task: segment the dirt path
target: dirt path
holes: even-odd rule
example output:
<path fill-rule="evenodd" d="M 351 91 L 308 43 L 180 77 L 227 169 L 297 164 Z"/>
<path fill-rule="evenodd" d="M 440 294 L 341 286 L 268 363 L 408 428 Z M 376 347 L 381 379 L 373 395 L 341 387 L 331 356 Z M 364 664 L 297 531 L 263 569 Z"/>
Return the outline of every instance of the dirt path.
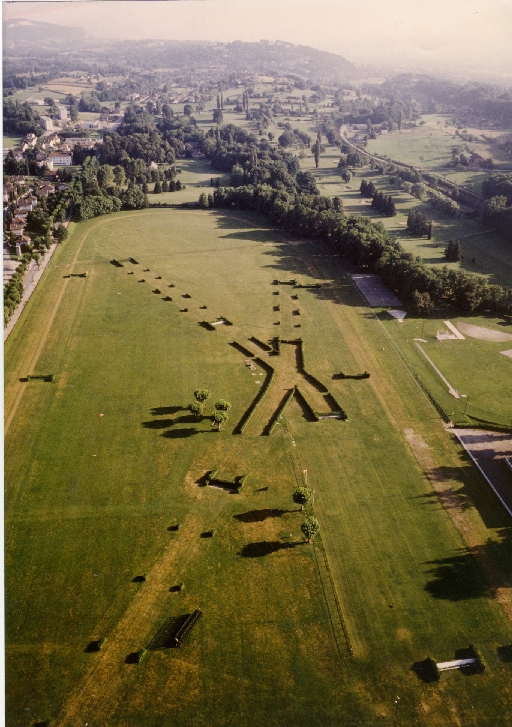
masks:
<path fill-rule="evenodd" d="M 171 542 L 147 575 L 147 580 L 140 588 L 112 633 L 106 634 L 107 640 L 101 651 L 91 656 L 92 664 L 76 685 L 68 697 L 55 721 L 55 727 L 80 727 L 85 724 L 108 725 L 118 706 L 120 691 L 126 689 L 126 684 L 136 666 L 124 663 L 129 654 L 146 646 L 173 606 L 172 599 L 177 597 L 170 594 L 169 589 L 176 581 L 176 574 L 184 572 L 189 562 L 195 558 L 200 547 L 205 547 L 205 541 L 199 536 L 217 517 L 223 506 L 221 498 L 216 502 L 208 498 L 194 503 L 194 511 L 185 519 L 178 533 L 169 535 Z"/>

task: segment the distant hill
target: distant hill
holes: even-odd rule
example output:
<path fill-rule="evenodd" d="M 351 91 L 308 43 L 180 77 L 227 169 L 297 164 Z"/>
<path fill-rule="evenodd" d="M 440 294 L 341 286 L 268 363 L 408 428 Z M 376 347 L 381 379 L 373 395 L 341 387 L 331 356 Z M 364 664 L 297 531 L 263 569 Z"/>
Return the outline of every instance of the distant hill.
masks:
<path fill-rule="evenodd" d="M 342 56 L 305 46 L 279 41 L 242 42 L 238 41 L 227 43 L 204 41 L 129 41 L 113 42 L 87 36 L 82 28 L 63 26 L 20 18 L 3 22 L 4 59 L 9 58 L 17 63 L 24 57 L 45 57 L 50 67 L 71 67 L 74 59 L 81 68 L 94 64 L 100 66 L 113 64 L 146 70 L 157 68 L 179 69 L 185 71 L 202 69 L 233 73 L 249 73 L 266 76 L 296 75 L 312 81 L 325 82 L 337 82 L 358 76 L 356 67 Z"/>
<path fill-rule="evenodd" d="M 10 53 L 14 51 L 22 55 L 37 55 L 37 51 L 47 50 L 52 48 L 58 51 L 80 47 L 84 43 L 86 35 L 82 28 L 74 27 L 66 27 L 48 23 L 21 18 L 14 18 L 3 22 L 3 39 L 4 53 Z"/>
<path fill-rule="evenodd" d="M 154 41 L 124 42 L 111 45 L 108 50 L 108 55 L 114 56 L 117 62 L 121 62 L 121 55 L 126 63 L 148 68 L 153 67 L 181 68 L 190 70 L 208 67 L 235 73 L 251 72 L 261 75 L 276 76 L 292 74 L 315 80 L 339 80 L 357 75 L 356 67 L 342 56 L 305 46 L 300 46 L 281 41 L 263 41 L 257 42 L 246 42 L 236 41 L 231 43 L 184 41 Z"/>

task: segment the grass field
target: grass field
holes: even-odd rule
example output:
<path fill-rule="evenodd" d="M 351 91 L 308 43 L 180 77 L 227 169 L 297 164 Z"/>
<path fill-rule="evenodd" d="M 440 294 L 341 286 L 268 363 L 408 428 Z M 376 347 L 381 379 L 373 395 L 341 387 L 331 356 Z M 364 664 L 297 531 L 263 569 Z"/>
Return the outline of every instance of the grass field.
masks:
<path fill-rule="evenodd" d="M 21 139 L 22 138 L 18 135 L 5 135 L 4 133 L 3 138 L 3 148 L 12 148 L 16 146 L 20 143 Z"/>
<path fill-rule="evenodd" d="M 447 413 L 463 421 L 465 412 L 481 419 L 512 426 L 512 388 L 507 384 L 512 375 L 512 360 L 500 352 L 512 349 L 512 340 L 500 341 L 479 340 L 469 336 L 462 340 L 437 340 L 436 335 L 438 331 L 447 329 L 443 321 L 447 316 L 433 318 L 429 320 L 411 319 L 399 324 L 384 312 L 379 317 L 391 338 L 397 343 L 402 351 Z M 512 335 L 512 327 L 503 320 L 490 316 L 474 316 L 469 318 L 457 317 L 448 319 L 455 326 L 461 322 Z M 418 342 L 429 357 L 456 391 L 465 396 L 458 401 L 448 393 L 448 387 L 435 372 L 417 346 Z M 424 341 L 414 341 L 420 338 Z"/>
<path fill-rule="evenodd" d="M 339 261 L 314 244 L 294 245 L 260 218 L 232 213 L 167 210 L 147 210 L 98 218 L 75 227 L 68 242 L 60 247 L 5 350 L 7 707 L 9 727 L 24 727 L 54 716 L 54 725 L 99 724 L 146 725 L 205 726 L 311 725 L 312 714 L 321 725 L 393 725 L 396 696 L 400 696 L 399 718 L 404 725 L 497 725 L 512 705 L 511 664 L 497 657 L 512 640 L 510 598 L 511 524 L 398 358 L 383 328 L 342 273 Z M 295 400 L 272 436 L 261 436 L 261 428 L 287 388 L 306 384 L 297 369 L 294 347 L 283 343 L 281 356 L 269 357 L 247 339 L 252 335 L 267 341 L 278 332 L 285 341 L 300 334 L 305 343 L 307 369 L 325 383 L 348 412 L 348 421 L 309 422 Z M 411 668 L 426 656 L 447 660 L 472 642 L 482 651 L 488 667 L 482 675 L 445 674 L 438 684 L 425 684 Z M 124 663 L 129 654 L 147 645 L 167 619 L 191 612 L 198 605 L 205 615 L 181 650 L 152 651 L 141 665 Z M 208 418 L 196 424 L 184 409 L 198 386 L 232 402 L 228 425 L 213 433 Z M 246 345 L 276 369 L 275 383 L 242 436 L 231 433 L 264 383 L 262 367 L 252 373 L 231 341 Z M 306 468 L 323 534 L 316 547 L 301 543 L 301 516 L 290 497 Z M 247 483 L 239 495 L 197 484 L 204 472 L 217 467 L 226 480 L 247 472 Z M 271 286 L 273 278 L 323 282 L 322 290 Z M 207 331 L 197 323 L 224 315 L 234 324 Z M 55 383 L 19 381 L 31 373 L 55 373 Z M 371 371 L 371 379 L 341 381 L 335 374 Z M 105 635 L 106 643 L 100 653 L 86 653 L 87 644 Z M 168 590 L 181 581 L 186 587 L 179 593 Z M 88 278 L 63 277 L 88 270 Z M 214 527 L 215 538 L 200 537 Z M 146 573 L 145 583 L 131 582 Z"/>

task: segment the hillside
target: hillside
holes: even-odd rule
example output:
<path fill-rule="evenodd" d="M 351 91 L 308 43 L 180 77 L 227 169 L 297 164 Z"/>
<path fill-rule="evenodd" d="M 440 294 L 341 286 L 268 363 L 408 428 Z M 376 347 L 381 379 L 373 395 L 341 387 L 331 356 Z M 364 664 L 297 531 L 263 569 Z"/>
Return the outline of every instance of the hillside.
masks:
<path fill-rule="evenodd" d="M 3 22 L 3 38 L 4 54 L 14 51 L 21 55 L 27 54 L 33 56 L 36 50 L 46 50 L 52 48 L 60 51 L 81 46 L 85 40 L 85 33 L 83 29 L 78 27 L 68 27 L 37 21 L 28 20 L 23 18 L 15 18 Z"/>

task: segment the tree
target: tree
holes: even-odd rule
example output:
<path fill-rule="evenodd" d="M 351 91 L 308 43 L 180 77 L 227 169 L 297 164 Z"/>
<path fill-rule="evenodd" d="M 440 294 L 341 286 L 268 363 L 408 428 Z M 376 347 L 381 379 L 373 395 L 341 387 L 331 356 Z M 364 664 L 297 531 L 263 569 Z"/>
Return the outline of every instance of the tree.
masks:
<path fill-rule="evenodd" d="M 194 396 L 197 401 L 202 403 L 206 401 L 207 401 L 211 394 L 209 390 L 205 389 L 199 389 L 195 391 L 194 392 Z"/>
<path fill-rule="evenodd" d="M 414 314 L 420 317 L 425 317 L 430 315 L 434 307 L 434 302 L 432 301 L 428 292 L 420 293 L 416 290 L 415 290 L 412 297 L 412 306 Z"/>
<path fill-rule="evenodd" d="M 310 516 L 305 519 L 301 526 L 301 530 L 306 538 L 308 543 L 311 543 L 312 539 L 317 535 L 320 529 L 320 525 L 318 521 L 314 516 Z"/>
<path fill-rule="evenodd" d="M 320 132 L 318 132 L 316 141 L 314 145 L 313 146 L 312 150 L 315 162 L 315 167 L 318 169 L 321 150 L 321 136 Z"/>
<path fill-rule="evenodd" d="M 444 252 L 445 257 L 447 261 L 452 262 L 459 262 L 462 258 L 462 250 L 461 245 L 459 241 L 450 240 Z"/>
<path fill-rule="evenodd" d="M 192 106 L 189 104 L 185 104 L 183 113 L 184 113 L 185 116 L 189 116 L 189 118 L 192 114 L 192 110 L 193 112 Z"/>
<path fill-rule="evenodd" d="M 198 204 L 199 208 L 203 209 L 207 209 L 208 207 L 208 202 L 207 197 L 205 193 L 201 193 L 199 196 Z"/>
<path fill-rule="evenodd" d="M 156 181 L 154 187 L 154 191 L 153 189 L 154 194 L 158 194 L 162 192 L 161 183 L 158 181 Z"/>
<path fill-rule="evenodd" d="M 295 136 L 292 131 L 286 130 L 278 137 L 278 142 L 281 147 L 286 148 L 292 145 L 295 141 Z"/>
<path fill-rule="evenodd" d="M 200 402 L 193 402 L 188 405 L 188 410 L 198 419 L 200 419 L 202 415 L 203 411 L 203 404 Z"/>
<path fill-rule="evenodd" d="M 125 184 L 126 180 L 126 176 L 124 168 L 120 165 L 116 165 L 113 169 L 114 181 L 117 186 L 121 186 Z"/>
<path fill-rule="evenodd" d="M 334 196 L 332 202 L 333 200 L 333 206 L 336 212 L 341 213 L 343 212 L 343 204 L 341 198 L 337 196 Z"/>
<path fill-rule="evenodd" d="M 213 421 L 217 426 L 219 431 L 220 431 L 222 424 L 226 422 L 228 418 L 228 414 L 224 411 L 220 410 L 216 410 L 213 415 L 212 417 Z"/>
<path fill-rule="evenodd" d="M 274 133 L 272 132 L 268 132 L 268 139 L 271 141 L 273 141 L 275 137 Z"/>
<path fill-rule="evenodd" d="M 66 241 L 66 240 L 69 236 L 69 232 L 66 226 L 61 225 L 55 230 L 54 235 L 54 237 L 57 241 L 58 243 L 62 243 Z"/>
<path fill-rule="evenodd" d="M 216 401 L 214 405 L 216 410 L 223 411 L 227 411 L 231 408 L 231 404 L 225 400 L 221 399 L 220 399 Z"/>
<path fill-rule="evenodd" d="M 304 510 L 304 507 L 309 504 L 312 499 L 312 493 L 310 489 L 306 487 L 300 487 L 294 491 L 293 495 L 293 499 L 294 503 L 301 505 L 301 510 Z"/>
<path fill-rule="evenodd" d="M 97 173 L 97 177 L 98 183 L 102 189 L 114 186 L 115 181 L 114 176 L 113 167 L 108 164 L 104 164 L 98 169 Z"/>

